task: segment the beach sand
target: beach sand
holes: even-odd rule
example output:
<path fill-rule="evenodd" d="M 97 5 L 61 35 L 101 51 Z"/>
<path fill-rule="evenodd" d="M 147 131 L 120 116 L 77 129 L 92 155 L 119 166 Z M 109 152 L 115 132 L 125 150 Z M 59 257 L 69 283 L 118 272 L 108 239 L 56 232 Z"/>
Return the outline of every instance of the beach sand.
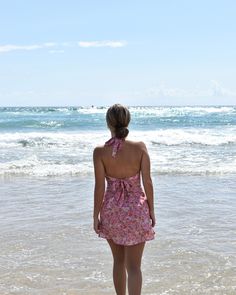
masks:
<path fill-rule="evenodd" d="M 11 294 L 32 295 L 90 295 L 115 294 L 112 279 L 112 256 L 106 240 L 97 237 L 93 230 L 92 223 L 93 197 L 93 175 L 74 177 L 12 177 L 0 179 L 0 219 L 0 295 L 7 295 Z M 154 175 L 153 179 L 155 190 L 155 205 L 157 224 L 155 228 L 156 234 L 155 240 L 146 243 L 142 262 L 143 280 L 142 294 L 150 295 L 179 294 L 183 295 L 198 294 L 228 294 L 236 294 L 236 280 L 235 276 L 236 262 L 236 218 L 235 214 L 236 202 L 236 184 L 233 176 L 162 176 Z"/>

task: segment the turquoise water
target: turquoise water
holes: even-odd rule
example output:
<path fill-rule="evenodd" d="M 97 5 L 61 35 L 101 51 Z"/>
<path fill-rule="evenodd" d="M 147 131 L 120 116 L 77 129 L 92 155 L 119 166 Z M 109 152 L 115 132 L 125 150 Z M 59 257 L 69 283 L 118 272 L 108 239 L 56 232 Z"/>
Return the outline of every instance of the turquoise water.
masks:
<path fill-rule="evenodd" d="M 91 155 L 95 146 L 104 143 L 110 136 L 105 120 L 106 107 L 92 107 L 88 108 L 76 107 L 22 107 L 8 108 L 0 108 L 0 175 L 36 175 L 40 176 L 63 175 L 77 175 L 92 174 Z M 152 161 L 152 172 L 158 174 L 213 175 L 236 174 L 236 107 L 232 106 L 184 107 L 146 107 L 130 107 L 131 119 L 129 139 L 142 140 L 147 144 Z"/>
<path fill-rule="evenodd" d="M 97 129 L 104 130 L 104 115 L 107 109 L 106 107 L 93 107 L 89 108 L 77 107 L 2 107 L 0 110 L 0 131 L 10 131 L 14 132 L 23 131 L 69 131 L 92 130 Z M 188 127 L 203 128 L 215 128 L 218 126 L 236 126 L 236 106 L 230 106 L 188 107 L 149 107 L 142 106 L 140 107 L 129 107 L 132 114 L 132 121 L 130 126 L 134 130 L 150 130 L 164 128 L 184 128 Z"/>

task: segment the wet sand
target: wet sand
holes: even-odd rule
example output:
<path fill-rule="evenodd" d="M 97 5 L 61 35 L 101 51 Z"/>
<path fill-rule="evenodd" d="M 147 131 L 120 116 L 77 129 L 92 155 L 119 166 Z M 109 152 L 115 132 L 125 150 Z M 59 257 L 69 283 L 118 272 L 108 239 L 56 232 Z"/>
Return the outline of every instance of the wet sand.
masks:
<path fill-rule="evenodd" d="M 12 177 L 0 179 L 0 237 L 0 294 L 41 295 L 90 295 L 115 294 L 112 279 L 112 256 L 106 240 L 97 237 L 92 227 L 93 191 L 93 176 L 89 175 L 76 177 Z M 143 285 L 142 294 L 150 295 L 179 294 L 183 295 L 196 294 L 228 294 L 236 294 L 236 281 L 235 276 L 236 260 L 235 256 L 236 246 L 236 218 L 235 214 L 236 202 L 236 186 L 234 177 L 206 176 L 159 176 L 153 176 L 155 191 L 155 207 L 157 220 L 155 240 L 146 243 L 142 264 L 143 278 Z"/>

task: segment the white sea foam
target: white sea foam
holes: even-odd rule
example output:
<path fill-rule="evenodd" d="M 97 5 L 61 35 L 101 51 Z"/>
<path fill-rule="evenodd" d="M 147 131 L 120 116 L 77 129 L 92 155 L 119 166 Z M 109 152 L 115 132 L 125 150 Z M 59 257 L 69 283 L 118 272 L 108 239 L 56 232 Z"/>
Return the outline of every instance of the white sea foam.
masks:
<path fill-rule="evenodd" d="M 137 141 L 143 140 L 148 144 L 171 145 L 183 145 L 190 144 L 215 146 L 220 145 L 236 144 L 236 127 L 225 127 L 223 130 L 222 128 L 216 129 L 197 129 L 193 128 L 179 129 L 160 129 L 153 131 L 131 131 L 129 137 L 130 139 L 139 140 Z M 51 145 L 60 146 L 75 146 L 79 144 L 93 146 L 97 144 L 103 144 L 108 138 L 110 134 L 106 131 L 93 132 L 91 131 L 81 131 L 79 132 L 31 132 L 1 133 L 0 136 L 0 147 L 13 146 L 47 146 Z"/>
<path fill-rule="evenodd" d="M 63 123 L 60 123 L 56 121 L 41 121 L 40 124 L 41 126 L 52 127 L 59 127 L 63 126 Z"/>
<path fill-rule="evenodd" d="M 108 108 L 106 107 L 99 107 L 93 106 L 95 107 L 85 108 L 78 108 L 77 111 L 78 113 L 85 114 L 105 114 Z"/>
<path fill-rule="evenodd" d="M 7 145 L 14 146 L 36 146 L 41 145 L 41 146 L 45 145 L 46 146 L 50 145 L 63 146 L 67 145 L 70 146 L 75 146 L 79 143 L 84 145 L 91 144 L 96 145 L 96 143 L 100 144 L 106 140 L 107 133 L 103 132 L 85 132 L 81 131 L 77 133 L 55 132 L 30 132 L 0 133 L 0 147 L 4 146 L 5 148 Z"/>
<path fill-rule="evenodd" d="M 0 134 L 0 175 L 18 175 L 18 174 L 47 176 L 50 175 L 72 175 L 89 174 L 93 173 L 92 160 L 92 155 L 94 147 L 98 145 L 102 145 L 109 137 L 109 131 L 104 131 L 94 132 L 90 131 L 70 132 L 58 132 L 8 132 Z M 152 169 L 153 173 L 164 174 L 224 174 L 236 173 L 236 132 L 235 127 L 228 127 L 224 129 L 220 128 L 208 129 L 185 128 L 179 129 L 161 129 L 149 131 L 131 131 L 129 137 L 130 140 L 144 141 L 148 148 L 152 162 Z"/>
<path fill-rule="evenodd" d="M 71 165 L 67 164 L 59 165 L 54 164 L 42 165 L 38 165 L 32 166 L 31 163 L 29 167 L 25 164 L 21 166 L 17 166 L 19 163 L 16 164 L 12 163 L 12 166 L 6 164 L 4 165 L 0 164 L 0 176 L 10 176 L 22 175 L 46 177 L 49 176 L 62 176 L 67 175 L 71 176 L 82 175 L 92 175 L 93 168 L 88 166 L 85 168 L 83 164 Z M 169 168 L 157 167 L 152 170 L 152 174 L 165 175 L 225 175 L 229 175 L 236 174 L 236 170 L 235 166 L 227 167 L 226 168 L 223 164 L 222 167 L 214 168 L 216 167 L 202 167 L 198 169 L 192 169 L 192 167 L 182 168 Z"/>
<path fill-rule="evenodd" d="M 231 128 L 223 130 L 221 129 L 216 130 L 206 129 L 174 129 L 158 130 L 152 133 L 153 136 L 151 142 L 155 144 L 172 145 L 184 145 L 188 144 L 193 145 L 205 145 L 214 146 L 221 145 L 236 144 L 236 134 Z M 150 141 L 150 134 L 149 139 Z"/>
<path fill-rule="evenodd" d="M 132 114 L 140 116 L 140 115 L 147 116 L 153 115 L 161 117 L 185 116 L 189 116 L 204 115 L 212 113 L 220 114 L 220 113 L 224 114 L 224 113 L 228 114 L 232 113 L 236 113 L 236 108 L 233 106 L 215 106 L 203 107 L 192 106 L 170 107 L 149 107 L 143 106 L 145 107 L 131 107 L 130 110 Z"/>
<path fill-rule="evenodd" d="M 45 160 L 35 155 L 16 160 L 0 163 L 0 175 L 25 175 L 48 176 L 77 175 L 93 175 L 93 166 L 91 156 L 84 157 L 80 157 L 78 153 L 77 160 L 68 159 L 65 161 L 66 154 L 59 154 L 57 158 L 50 158 L 48 155 L 48 160 Z M 170 152 L 156 155 L 151 152 L 150 156 L 152 160 L 152 173 L 157 174 L 170 174 L 177 175 L 181 174 L 198 175 L 213 175 L 236 174 L 236 160 L 226 163 L 222 160 L 212 159 L 210 161 L 203 157 L 195 159 L 193 157 L 185 158 L 184 159 L 176 153 L 176 155 Z"/>
<path fill-rule="evenodd" d="M 47 161 L 40 159 L 35 155 L 28 157 L 17 160 L 4 163 L 0 163 L 0 175 L 24 175 L 47 176 L 53 176 L 74 175 L 78 175 L 91 174 L 93 168 L 92 166 L 92 162 L 80 162 L 72 164 L 67 164 L 62 162 L 56 163 L 52 161 Z"/>

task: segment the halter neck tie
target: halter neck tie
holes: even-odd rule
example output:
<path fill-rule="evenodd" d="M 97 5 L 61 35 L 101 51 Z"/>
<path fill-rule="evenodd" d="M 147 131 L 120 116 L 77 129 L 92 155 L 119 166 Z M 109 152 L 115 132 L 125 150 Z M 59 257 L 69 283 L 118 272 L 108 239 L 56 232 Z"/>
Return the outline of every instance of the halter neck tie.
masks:
<path fill-rule="evenodd" d="M 121 149 L 123 141 L 124 141 L 124 138 L 120 138 L 122 139 L 115 137 L 113 137 L 105 143 L 105 146 L 112 146 L 112 157 L 115 157 L 118 151 Z"/>

